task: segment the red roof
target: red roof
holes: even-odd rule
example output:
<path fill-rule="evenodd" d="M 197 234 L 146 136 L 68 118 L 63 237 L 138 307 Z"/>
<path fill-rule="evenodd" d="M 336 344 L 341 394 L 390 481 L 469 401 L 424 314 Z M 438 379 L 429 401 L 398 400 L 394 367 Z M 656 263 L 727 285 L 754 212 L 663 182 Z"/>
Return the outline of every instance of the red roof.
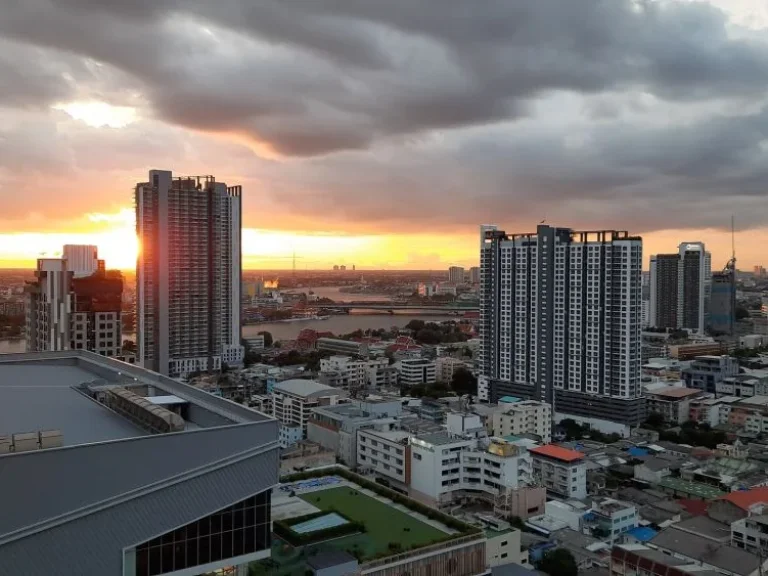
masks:
<path fill-rule="evenodd" d="M 768 503 L 768 487 L 758 487 L 745 491 L 740 491 L 732 492 L 718 499 L 729 501 L 743 510 L 748 511 L 751 506 L 758 503 Z"/>
<path fill-rule="evenodd" d="M 689 513 L 695 516 L 699 516 L 706 515 L 707 512 L 708 502 L 700 500 L 686 499 L 678 499 L 677 502 Z"/>
<path fill-rule="evenodd" d="M 529 449 L 532 453 L 548 457 L 567 462 L 573 462 L 584 458 L 584 454 L 580 452 L 561 447 L 553 444 L 546 445 Z"/>

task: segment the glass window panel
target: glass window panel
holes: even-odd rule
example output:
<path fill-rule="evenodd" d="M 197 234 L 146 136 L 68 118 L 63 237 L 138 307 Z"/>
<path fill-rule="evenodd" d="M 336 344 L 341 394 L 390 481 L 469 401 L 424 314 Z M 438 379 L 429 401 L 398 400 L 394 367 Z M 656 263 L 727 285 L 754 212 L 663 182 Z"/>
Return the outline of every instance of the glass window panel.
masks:
<path fill-rule="evenodd" d="M 219 533 L 212 534 L 211 539 L 211 546 L 210 544 L 211 552 L 210 561 L 214 562 L 222 559 L 222 550 L 221 541 L 222 539 L 220 531 Z"/>
<path fill-rule="evenodd" d="M 161 548 L 162 554 L 162 572 L 171 572 L 175 569 L 173 568 L 174 562 L 174 545 L 171 541 L 171 543 L 164 544 Z"/>
<path fill-rule="evenodd" d="M 210 537 L 208 536 L 206 537 L 202 537 L 198 539 L 199 547 L 199 551 L 198 564 L 205 564 L 210 562 Z"/>
<path fill-rule="evenodd" d="M 147 547 L 145 546 L 136 549 L 136 576 L 149 576 L 149 552 Z"/>
<path fill-rule="evenodd" d="M 232 532 L 233 550 L 233 558 L 244 554 L 244 530 L 236 530 Z"/>
<path fill-rule="evenodd" d="M 233 528 L 233 514 L 231 510 L 221 514 L 222 522 L 222 531 L 231 531 Z"/>
<path fill-rule="evenodd" d="M 149 548 L 149 574 L 152 575 L 160 574 L 162 572 L 161 555 L 161 548 L 158 546 L 154 546 Z"/>
<path fill-rule="evenodd" d="M 255 528 L 253 527 L 246 527 L 244 531 L 244 548 L 246 555 L 256 551 Z"/>
<path fill-rule="evenodd" d="M 173 551 L 174 557 L 174 570 L 179 570 L 187 567 L 186 548 L 186 542 L 175 542 Z"/>
<path fill-rule="evenodd" d="M 187 567 L 195 566 L 199 564 L 198 559 L 198 539 L 195 538 L 187 540 L 186 549 L 186 563 Z"/>

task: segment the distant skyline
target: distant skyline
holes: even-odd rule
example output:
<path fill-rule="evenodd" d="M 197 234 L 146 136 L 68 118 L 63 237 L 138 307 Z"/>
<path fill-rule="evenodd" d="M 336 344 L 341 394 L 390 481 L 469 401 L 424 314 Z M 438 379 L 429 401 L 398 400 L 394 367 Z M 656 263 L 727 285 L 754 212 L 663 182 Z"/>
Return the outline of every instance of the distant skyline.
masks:
<path fill-rule="evenodd" d="M 651 253 L 674 252 L 679 241 L 704 241 L 713 254 L 713 270 L 721 269 L 730 255 L 730 215 L 736 216 L 739 268 L 768 263 L 768 3 L 746 0 L 651 0 L 513 0 L 467 4 L 465 0 L 439 0 L 371 2 L 357 0 L 221 1 L 25 0 L 4 5 L 0 26 L 0 196 L 0 267 L 32 267 L 41 253 L 54 254 L 66 243 L 96 244 L 110 267 L 133 269 L 136 254 L 132 202 L 133 187 L 152 168 L 173 170 L 175 174 L 214 174 L 222 181 L 243 186 L 245 268 L 291 268 L 294 250 L 298 268 L 326 269 L 335 264 L 380 269 L 431 269 L 478 265 L 478 225 L 496 224 L 510 232 L 533 231 L 538 221 L 576 229 L 625 229 L 644 238 L 645 269 Z"/>

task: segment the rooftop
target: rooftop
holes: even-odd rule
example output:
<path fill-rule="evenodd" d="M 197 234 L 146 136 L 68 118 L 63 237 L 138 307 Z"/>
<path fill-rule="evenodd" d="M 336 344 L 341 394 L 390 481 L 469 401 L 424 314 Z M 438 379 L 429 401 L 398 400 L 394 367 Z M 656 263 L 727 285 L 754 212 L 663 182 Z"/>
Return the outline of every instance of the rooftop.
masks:
<path fill-rule="evenodd" d="M 731 535 L 731 529 L 730 525 L 718 522 L 705 515 L 701 515 L 687 519 L 675 524 L 674 528 L 702 536 L 710 540 L 725 542 L 729 542 Z"/>
<path fill-rule="evenodd" d="M 649 546 L 669 551 L 736 574 L 746 576 L 751 574 L 757 570 L 759 565 L 758 557 L 743 550 L 715 542 L 703 537 L 670 527 L 661 532 L 649 542 Z"/>
<path fill-rule="evenodd" d="M 670 386 L 646 392 L 648 395 L 661 396 L 672 399 L 680 399 L 701 394 L 701 390 L 681 387 Z"/>
<path fill-rule="evenodd" d="M 447 432 L 443 431 L 418 436 L 412 439 L 415 443 L 436 446 L 467 442 L 469 440 L 456 437 Z"/>
<path fill-rule="evenodd" d="M 713 500 L 724 495 L 724 492 L 713 486 L 706 484 L 688 481 L 678 478 L 666 477 L 658 485 L 680 492 L 696 496 L 705 499 Z"/>
<path fill-rule="evenodd" d="M 579 452 L 558 446 L 550 443 L 549 445 L 541 446 L 529 449 L 531 452 L 537 455 L 543 456 L 570 463 L 580 460 L 584 458 L 584 453 Z"/>
<path fill-rule="evenodd" d="M 295 379 L 291 379 L 274 384 L 274 391 L 285 393 L 306 398 L 312 398 L 330 396 L 340 396 L 345 397 L 349 395 L 346 391 L 323 384 L 313 380 Z"/>
<path fill-rule="evenodd" d="M 721 495 L 721 500 L 727 500 L 743 510 L 748 511 L 750 507 L 756 504 L 765 502 L 768 503 L 768 487 L 759 487 L 749 490 L 732 492 L 726 495 L 725 494 Z"/>

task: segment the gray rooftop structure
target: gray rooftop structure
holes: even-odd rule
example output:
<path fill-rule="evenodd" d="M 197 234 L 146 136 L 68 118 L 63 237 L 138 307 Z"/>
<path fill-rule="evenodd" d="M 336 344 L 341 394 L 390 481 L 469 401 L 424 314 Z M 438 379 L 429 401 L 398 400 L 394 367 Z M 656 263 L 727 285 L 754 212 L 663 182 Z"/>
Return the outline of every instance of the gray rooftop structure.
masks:
<path fill-rule="evenodd" d="M 144 574 L 148 557 L 143 551 L 150 541 L 229 507 L 257 498 L 268 503 L 271 488 L 277 483 L 279 466 L 277 421 L 261 413 L 142 368 L 84 351 L 71 351 L 0 355 L 0 436 L 44 430 L 60 430 L 64 445 L 48 448 L 11 446 L 11 451 L 0 455 L 0 574 L 78 576 L 86 574 L 133 576 Z M 128 411 L 123 412 L 101 402 L 111 389 L 130 390 L 141 397 L 175 396 L 184 402 L 175 404 L 181 413 L 182 430 L 165 433 L 145 427 L 147 423 Z M 235 559 L 234 550 L 213 560 L 196 549 L 190 564 L 166 573 L 183 575 L 200 573 L 269 556 L 267 541 Z"/>
<path fill-rule="evenodd" d="M 274 391 L 288 394 L 305 398 L 316 398 L 328 396 L 336 396 L 347 397 L 348 393 L 343 390 L 329 386 L 313 380 L 296 379 L 292 379 L 274 384 Z"/>

